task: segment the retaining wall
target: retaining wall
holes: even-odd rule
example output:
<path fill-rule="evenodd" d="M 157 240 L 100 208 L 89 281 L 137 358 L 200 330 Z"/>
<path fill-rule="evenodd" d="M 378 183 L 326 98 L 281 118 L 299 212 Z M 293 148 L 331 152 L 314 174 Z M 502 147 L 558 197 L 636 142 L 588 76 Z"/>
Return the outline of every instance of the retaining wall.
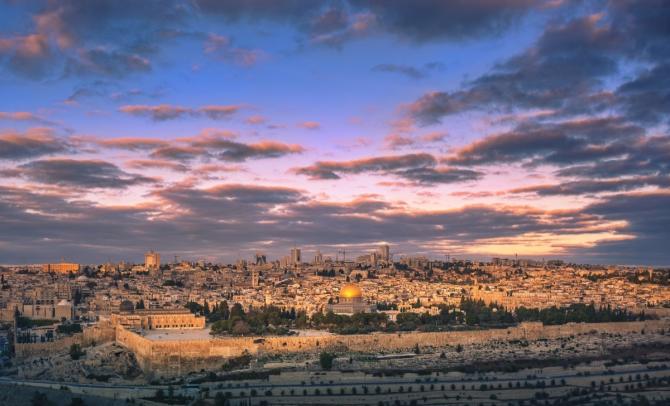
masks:
<path fill-rule="evenodd" d="M 442 347 L 496 341 L 551 339 L 587 333 L 628 333 L 646 331 L 651 332 L 669 328 L 669 320 L 654 320 L 641 322 L 601 323 L 573 323 L 557 326 L 544 326 L 540 323 L 522 323 L 518 326 L 512 328 L 454 332 L 434 332 L 378 333 L 358 335 L 298 336 L 285 336 L 222 338 L 216 338 L 197 340 L 150 340 L 120 326 L 116 326 L 116 342 L 134 352 L 141 367 L 146 371 L 152 371 L 160 375 L 173 376 L 195 371 L 215 369 L 224 364 L 226 359 L 248 353 L 252 355 L 277 354 L 296 352 L 318 352 L 328 349 L 368 352 L 391 351 L 409 351 L 417 345 L 421 347 Z"/>

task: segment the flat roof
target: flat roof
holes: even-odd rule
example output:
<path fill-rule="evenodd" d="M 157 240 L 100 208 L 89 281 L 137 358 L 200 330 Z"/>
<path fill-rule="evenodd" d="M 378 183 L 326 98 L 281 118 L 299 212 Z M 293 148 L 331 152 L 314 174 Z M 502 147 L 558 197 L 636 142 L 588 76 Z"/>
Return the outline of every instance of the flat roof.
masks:
<path fill-rule="evenodd" d="M 202 329 L 162 329 L 142 330 L 140 334 L 145 338 L 156 341 L 168 341 L 191 340 L 207 340 L 211 338 L 210 332 L 210 328 L 208 327 Z"/>
<path fill-rule="evenodd" d="M 137 333 L 148 339 L 155 341 L 165 341 L 208 340 L 214 338 L 216 338 L 210 334 L 210 327 L 206 327 L 202 329 L 161 329 L 143 330 Z M 318 336 L 327 336 L 333 334 L 326 331 L 316 330 L 293 330 L 297 333 L 297 336 L 309 337 Z M 253 338 L 264 338 L 270 336 L 253 336 Z M 230 336 L 221 336 L 225 338 Z"/>

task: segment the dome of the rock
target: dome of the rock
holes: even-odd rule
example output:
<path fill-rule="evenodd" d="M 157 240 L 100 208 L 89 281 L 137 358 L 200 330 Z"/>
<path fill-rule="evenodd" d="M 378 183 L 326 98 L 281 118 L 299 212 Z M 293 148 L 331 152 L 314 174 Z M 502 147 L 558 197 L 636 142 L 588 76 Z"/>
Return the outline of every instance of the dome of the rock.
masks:
<path fill-rule="evenodd" d="M 362 293 L 361 289 L 357 286 L 353 284 L 347 284 L 342 287 L 339 294 L 340 298 L 347 299 L 353 299 L 362 298 Z"/>

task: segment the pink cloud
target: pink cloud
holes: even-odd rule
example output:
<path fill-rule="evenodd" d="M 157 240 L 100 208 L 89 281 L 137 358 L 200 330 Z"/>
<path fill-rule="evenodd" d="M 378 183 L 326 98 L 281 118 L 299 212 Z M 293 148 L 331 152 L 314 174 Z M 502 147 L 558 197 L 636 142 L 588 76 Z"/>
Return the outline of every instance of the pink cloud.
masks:
<path fill-rule="evenodd" d="M 148 116 L 157 121 L 161 121 L 178 118 L 179 117 L 192 112 L 192 110 L 184 107 L 165 104 L 152 106 L 146 105 L 125 105 L 120 107 L 119 111 L 132 115 L 139 116 Z"/>
<path fill-rule="evenodd" d="M 50 53 L 47 39 L 44 35 L 38 34 L 30 34 L 30 35 L 5 38 L 0 38 L 0 52 L 4 53 L 7 52 L 14 51 L 24 57 L 42 57 Z"/>
<path fill-rule="evenodd" d="M 211 56 L 216 59 L 226 62 L 233 63 L 237 65 L 247 67 L 252 66 L 267 58 L 268 54 L 264 51 L 257 49 L 242 48 L 233 46 L 233 42 L 230 37 L 214 34 L 209 34 L 204 44 L 204 53 Z"/>
<path fill-rule="evenodd" d="M 205 116 L 211 119 L 216 120 L 227 118 L 241 109 L 242 105 L 208 105 L 197 108 L 192 108 L 175 105 L 162 104 L 160 105 L 125 105 L 120 107 L 118 111 L 135 116 L 146 116 L 151 118 L 155 121 L 162 121 L 180 118 L 186 116 Z"/>
<path fill-rule="evenodd" d="M 29 121 L 38 122 L 46 124 L 50 123 L 49 121 L 33 113 L 21 111 L 17 112 L 0 112 L 0 120 L 23 121 Z"/>
<path fill-rule="evenodd" d="M 244 121 L 248 124 L 255 125 L 263 124 L 266 122 L 266 118 L 260 115 L 254 115 L 249 117 Z"/>
<path fill-rule="evenodd" d="M 314 121 L 305 121 L 301 123 L 300 122 L 299 126 L 306 129 L 315 130 L 320 128 L 321 126 L 322 125 L 318 122 Z"/>
<path fill-rule="evenodd" d="M 183 164 L 168 160 L 152 159 L 140 159 L 136 160 L 132 160 L 127 162 L 127 166 L 133 169 L 141 170 L 146 169 L 163 169 L 170 170 L 178 172 L 184 172 L 188 171 L 188 167 Z"/>
<path fill-rule="evenodd" d="M 432 132 L 418 137 L 414 137 L 396 134 L 389 134 L 384 138 L 384 142 L 387 147 L 391 149 L 399 149 L 405 147 L 417 147 L 429 144 L 443 141 L 446 137 L 446 134 L 439 132 Z"/>

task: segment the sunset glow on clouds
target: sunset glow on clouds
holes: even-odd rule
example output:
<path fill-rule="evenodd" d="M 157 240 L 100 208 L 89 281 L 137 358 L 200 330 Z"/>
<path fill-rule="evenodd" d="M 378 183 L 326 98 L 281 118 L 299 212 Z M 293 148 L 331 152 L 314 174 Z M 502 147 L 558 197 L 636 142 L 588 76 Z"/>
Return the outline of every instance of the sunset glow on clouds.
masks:
<path fill-rule="evenodd" d="M 555 258 L 591 263 L 670 264 L 670 31 L 670 5 L 663 0 L 567 2 L 522 0 L 422 1 L 171 1 L 68 0 L 55 2 L 8 2 L 0 6 L 0 239 L 0 263 L 56 261 L 62 257 L 75 261 L 138 260 L 148 248 L 184 258 L 232 261 L 260 250 L 276 258 L 294 245 L 332 255 L 340 248 L 359 254 L 380 243 L 389 243 L 396 254 L 482 258 L 494 255 Z"/>

